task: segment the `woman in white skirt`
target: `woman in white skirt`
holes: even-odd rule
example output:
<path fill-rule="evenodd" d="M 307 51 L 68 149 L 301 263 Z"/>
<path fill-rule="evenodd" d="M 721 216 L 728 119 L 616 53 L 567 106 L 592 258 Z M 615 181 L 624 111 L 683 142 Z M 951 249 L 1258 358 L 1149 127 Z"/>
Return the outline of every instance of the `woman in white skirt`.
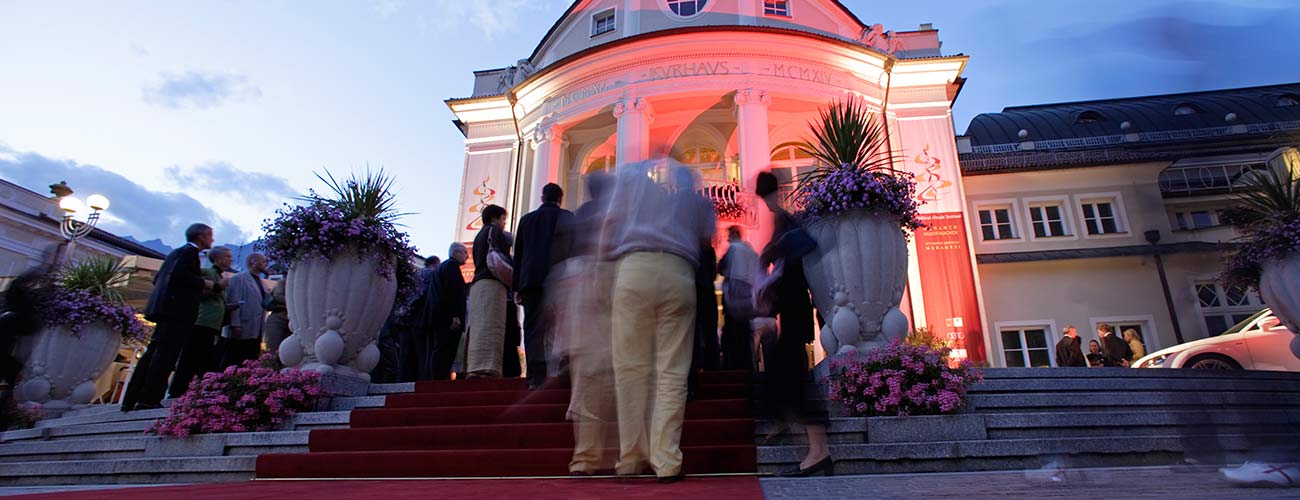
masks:
<path fill-rule="evenodd" d="M 509 279 L 496 276 L 489 264 L 493 252 L 508 263 L 509 255 L 503 243 L 503 233 L 505 228 L 507 213 L 505 209 L 496 205 L 489 205 L 481 212 L 484 225 L 474 239 L 472 251 L 475 270 L 468 301 L 466 378 L 496 378 L 501 377 L 504 340 L 506 321 L 507 283 Z"/>

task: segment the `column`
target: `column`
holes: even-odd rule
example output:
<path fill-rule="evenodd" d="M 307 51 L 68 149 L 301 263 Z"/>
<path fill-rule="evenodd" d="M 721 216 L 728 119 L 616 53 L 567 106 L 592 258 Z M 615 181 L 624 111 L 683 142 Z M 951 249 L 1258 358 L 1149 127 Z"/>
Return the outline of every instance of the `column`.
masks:
<path fill-rule="evenodd" d="M 654 119 L 654 112 L 649 102 L 642 98 L 627 98 L 617 103 L 614 108 L 613 113 L 617 120 L 617 130 L 616 161 L 618 165 L 646 160 L 649 155 L 649 127 Z"/>
<path fill-rule="evenodd" d="M 735 93 L 734 101 L 736 105 L 739 155 L 742 175 L 741 182 L 747 189 L 753 186 L 753 182 L 758 172 L 766 168 L 770 163 L 770 150 L 767 109 L 772 101 L 765 91 L 752 89 L 742 89 Z"/>
<path fill-rule="evenodd" d="M 533 159 L 531 196 L 526 205 L 530 211 L 541 205 L 540 199 L 543 187 L 549 183 L 559 184 L 563 168 L 561 164 L 561 157 L 563 150 L 562 134 L 555 126 L 543 123 L 537 127 L 530 142 L 534 152 Z"/>

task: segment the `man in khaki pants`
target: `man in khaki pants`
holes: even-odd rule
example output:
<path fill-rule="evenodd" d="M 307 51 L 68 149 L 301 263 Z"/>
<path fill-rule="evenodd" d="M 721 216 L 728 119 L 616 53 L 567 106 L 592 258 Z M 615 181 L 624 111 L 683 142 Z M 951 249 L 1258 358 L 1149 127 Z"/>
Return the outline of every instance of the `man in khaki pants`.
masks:
<path fill-rule="evenodd" d="M 680 443 L 691 359 L 695 309 L 695 269 L 702 244 L 711 244 L 716 220 L 711 204 L 698 194 L 693 171 L 661 160 L 620 166 L 603 233 L 606 237 L 607 258 L 614 263 L 612 303 L 612 351 L 621 454 L 615 468 L 618 474 L 639 474 L 648 462 L 661 482 L 673 482 L 683 479 Z M 650 180 L 651 167 L 663 169 L 658 174 L 670 173 L 675 184 L 669 191 Z"/>

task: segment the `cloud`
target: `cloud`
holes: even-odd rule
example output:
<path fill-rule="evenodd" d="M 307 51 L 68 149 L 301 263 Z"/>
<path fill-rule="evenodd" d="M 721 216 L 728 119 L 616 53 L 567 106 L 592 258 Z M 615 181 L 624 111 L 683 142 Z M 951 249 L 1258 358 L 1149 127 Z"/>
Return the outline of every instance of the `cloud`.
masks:
<path fill-rule="evenodd" d="M 150 55 L 150 51 L 142 46 L 135 43 L 131 43 L 129 48 L 132 55 L 138 57 L 147 57 Z"/>
<path fill-rule="evenodd" d="M 371 10 L 382 19 L 385 19 L 395 14 L 403 8 L 406 2 L 403 0 L 373 0 L 371 3 Z"/>
<path fill-rule="evenodd" d="M 174 109 L 180 109 L 188 106 L 202 109 L 218 106 L 228 102 L 239 102 L 261 97 L 261 89 L 249 83 L 246 76 L 228 73 L 189 71 L 181 74 L 160 73 L 161 81 L 145 84 L 142 90 L 143 98 L 146 103 Z"/>
<path fill-rule="evenodd" d="M 502 33 L 514 31 L 517 27 L 521 15 L 527 16 L 530 10 L 547 10 L 553 2 L 533 0 L 484 0 L 469 2 L 462 0 L 436 0 L 426 4 L 432 11 L 443 27 L 458 27 L 467 23 L 481 32 L 489 40 Z"/>
<path fill-rule="evenodd" d="M 290 185 L 286 179 L 272 174 L 240 170 L 227 162 L 211 162 L 187 169 L 177 166 L 167 167 L 164 172 L 168 180 L 185 189 L 195 188 L 240 198 L 247 202 L 265 204 L 277 204 L 298 194 Z"/>
<path fill-rule="evenodd" d="M 202 222 L 212 226 L 219 241 L 244 241 L 247 235 L 237 224 L 218 215 L 215 211 L 188 195 L 155 191 L 139 184 L 121 175 L 97 166 L 50 158 L 35 153 L 17 152 L 0 145 L 0 177 L 31 190 L 44 194 L 51 183 L 66 181 L 83 197 L 95 193 L 103 194 L 110 199 L 111 205 L 101 226 L 106 230 L 122 236 L 130 235 L 140 240 L 159 238 L 171 245 L 180 245 L 185 228 L 191 223 Z"/>

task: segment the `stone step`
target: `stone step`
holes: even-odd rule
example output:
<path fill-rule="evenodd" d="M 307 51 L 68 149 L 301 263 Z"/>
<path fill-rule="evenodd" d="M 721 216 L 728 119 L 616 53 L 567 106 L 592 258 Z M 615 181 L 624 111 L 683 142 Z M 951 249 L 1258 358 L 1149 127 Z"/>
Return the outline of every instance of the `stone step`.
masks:
<path fill-rule="evenodd" d="M 415 382 L 408 382 L 406 383 L 372 384 L 369 385 L 368 395 L 381 395 L 405 393 L 410 393 L 415 392 Z"/>
<path fill-rule="evenodd" d="M 1128 392 L 1091 392 L 1065 395 L 1050 393 L 973 394 L 968 397 L 975 412 L 1016 410 L 1021 411 L 1030 409 L 1060 411 L 1083 407 L 1096 408 L 1114 408 L 1118 411 L 1124 411 L 1128 407 L 1163 407 L 1167 409 L 1228 408 L 1244 409 L 1249 408 L 1267 408 L 1288 409 L 1300 407 L 1300 393 L 1202 392 L 1179 393 L 1148 391 Z"/>
<path fill-rule="evenodd" d="M 108 422 L 57 427 L 48 427 L 9 431 L 0 436 L 5 441 L 19 442 L 38 439 L 55 440 L 92 439 L 114 437 L 140 437 L 153 424 L 152 420 L 141 420 L 113 421 Z M 284 430 L 305 430 L 327 428 L 344 428 L 348 426 L 350 411 L 329 411 L 325 412 L 310 412 L 295 414 L 290 425 Z"/>
<path fill-rule="evenodd" d="M 64 416 L 59 418 L 43 420 L 36 423 L 36 428 L 57 427 L 64 427 L 80 425 L 146 420 L 150 421 L 165 417 L 168 413 L 168 408 L 134 411 L 130 412 L 114 411 L 101 412 L 87 415 L 71 416 Z"/>
<path fill-rule="evenodd" d="M 183 438 L 148 436 L 69 440 L 19 442 L 0 445 L 0 463 L 42 461 L 83 460 L 147 457 L 239 456 L 266 453 L 291 453 L 308 451 L 308 431 L 275 431 L 265 432 L 200 435 Z"/>
<path fill-rule="evenodd" d="M 1065 368 L 988 368 L 980 369 L 986 380 L 1003 379 L 1033 379 L 1037 380 L 1050 379 L 1097 378 L 1145 378 L 1241 380 L 1266 380 L 1300 382 L 1300 372 L 1260 371 L 1252 370 L 1216 371 L 1181 369 L 1152 369 L 1067 367 Z"/>
<path fill-rule="evenodd" d="M 1259 435 L 1238 435 L 1208 436 L 1142 436 L 1097 438 L 1093 437 L 1068 437 L 1021 439 L 1000 439 L 920 443 L 860 444 L 831 444 L 831 452 L 836 461 L 836 474 L 859 474 L 1009 470 L 1037 468 L 1056 456 L 1066 456 L 1070 467 L 1168 465 L 1182 458 L 1184 443 L 1195 439 L 1216 439 L 1229 454 L 1239 460 L 1262 441 L 1278 443 L 1291 461 L 1300 461 L 1300 445 L 1295 442 L 1293 434 Z M 758 449 L 759 472 L 777 472 L 794 468 L 807 451 L 804 445 L 762 447 Z"/>
<path fill-rule="evenodd" d="M 160 458 L 136 458 L 89 460 L 12 462 L 0 467 L 0 486 L 97 484 L 132 484 L 212 482 L 249 480 L 253 478 L 256 461 L 256 456 L 220 456 L 214 457 Z"/>
<path fill-rule="evenodd" d="M 1099 391 L 1114 392 L 1139 391 L 1165 391 L 1188 392 L 1223 391 L 1241 392 L 1300 393 L 1300 381 L 1268 380 L 1197 379 L 1193 378 L 1068 378 L 1066 379 L 987 379 L 971 386 L 970 393 L 977 394 L 1007 392 L 1087 392 Z"/>

